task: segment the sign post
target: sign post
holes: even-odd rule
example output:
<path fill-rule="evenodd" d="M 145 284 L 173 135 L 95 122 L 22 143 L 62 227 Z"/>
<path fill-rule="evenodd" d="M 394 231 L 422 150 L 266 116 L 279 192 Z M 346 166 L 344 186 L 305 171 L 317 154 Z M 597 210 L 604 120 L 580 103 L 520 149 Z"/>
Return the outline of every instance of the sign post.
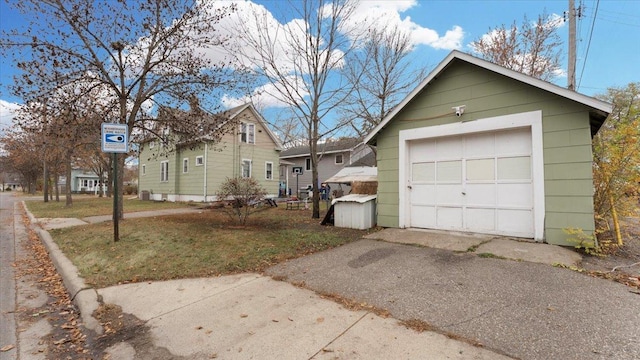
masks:
<path fill-rule="evenodd" d="M 303 173 L 303 168 L 300 166 L 295 166 L 292 168 L 292 172 L 296 177 L 296 196 L 299 201 L 300 198 L 299 179 L 299 175 L 302 175 Z"/>
<path fill-rule="evenodd" d="M 128 153 L 128 126 L 125 124 L 103 123 L 102 124 L 101 148 L 104 153 L 113 153 L 113 213 L 114 235 L 114 242 L 119 241 L 119 224 L 118 201 L 118 153 Z"/>

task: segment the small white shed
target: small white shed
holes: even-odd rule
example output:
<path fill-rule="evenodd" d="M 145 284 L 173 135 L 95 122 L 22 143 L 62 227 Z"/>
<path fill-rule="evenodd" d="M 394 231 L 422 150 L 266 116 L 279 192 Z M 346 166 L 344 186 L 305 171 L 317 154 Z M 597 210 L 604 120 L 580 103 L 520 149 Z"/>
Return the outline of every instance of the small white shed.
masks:
<path fill-rule="evenodd" d="M 350 194 L 333 200 L 334 208 L 334 226 L 339 227 L 357 229 L 363 230 L 371 228 L 376 225 L 376 195 Z"/>

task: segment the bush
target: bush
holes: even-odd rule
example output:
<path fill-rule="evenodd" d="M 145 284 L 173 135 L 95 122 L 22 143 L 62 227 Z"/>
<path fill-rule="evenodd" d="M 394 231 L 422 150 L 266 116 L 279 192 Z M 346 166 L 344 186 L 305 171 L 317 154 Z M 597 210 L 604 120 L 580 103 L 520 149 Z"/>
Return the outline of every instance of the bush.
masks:
<path fill-rule="evenodd" d="M 138 192 L 137 186 L 135 185 L 126 185 L 124 188 L 124 194 L 129 195 L 137 194 Z"/>
<path fill-rule="evenodd" d="M 232 219 L 236 219 L 240 224 L 245 224 L 250 214 L 258 210 L 258 205 L 261 204 L 266 194 L 266 190 L 253 178 L 246 178 L 237 177 L 233 178 L 227 178 L 221 185 L 216 194 L 217 200 L 228 200 L 230 204 L 223 208 Z"/>

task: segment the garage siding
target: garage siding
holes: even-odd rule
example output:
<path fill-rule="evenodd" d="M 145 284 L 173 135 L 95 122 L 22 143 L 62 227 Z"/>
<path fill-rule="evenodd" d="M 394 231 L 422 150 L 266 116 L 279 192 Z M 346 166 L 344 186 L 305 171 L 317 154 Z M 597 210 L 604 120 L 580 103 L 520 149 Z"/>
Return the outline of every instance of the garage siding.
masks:
<path fill-rule="evenodd" d="M 593 234 L 594 228 L 592 197 L 593 191 L 591 168 L 591 143 L 589 117 L 586 107 L 561 97 L 465 62 L 454 61 L 418 95 L 397 114 L 395 119 L 377 134 L 379 178 L 378 219 L 379 226 L 398 227 L 398 135 L 401 130 L 453 123 L 461 120 L 452 113 L 451 106 L 467 105 L 463 120 L 467 121 L 530 111 L 542 110 L 544 159 L 545 167 L 545 238 L 548 243 L 570 245 L 563 229 L 572 227 L 581 229 L 588 234 Z"/>

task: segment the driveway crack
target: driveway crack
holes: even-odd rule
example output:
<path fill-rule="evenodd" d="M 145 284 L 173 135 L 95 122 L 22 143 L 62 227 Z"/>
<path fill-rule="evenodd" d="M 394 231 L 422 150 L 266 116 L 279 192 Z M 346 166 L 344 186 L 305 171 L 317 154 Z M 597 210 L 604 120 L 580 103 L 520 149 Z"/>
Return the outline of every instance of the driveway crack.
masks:
<path fill-rule="evenodd" d="M 325 349 L 346 333 L 357 324 L 365 317 L 370 314 L 371 314 L 371 312 L 367 312 L 364 314 L 355 321 L 348 327 L 324 346 L 320 348 L 317 352 L 312 355 L 309 359 L 310 360 L 314 358 L 319 354 Z"/>

